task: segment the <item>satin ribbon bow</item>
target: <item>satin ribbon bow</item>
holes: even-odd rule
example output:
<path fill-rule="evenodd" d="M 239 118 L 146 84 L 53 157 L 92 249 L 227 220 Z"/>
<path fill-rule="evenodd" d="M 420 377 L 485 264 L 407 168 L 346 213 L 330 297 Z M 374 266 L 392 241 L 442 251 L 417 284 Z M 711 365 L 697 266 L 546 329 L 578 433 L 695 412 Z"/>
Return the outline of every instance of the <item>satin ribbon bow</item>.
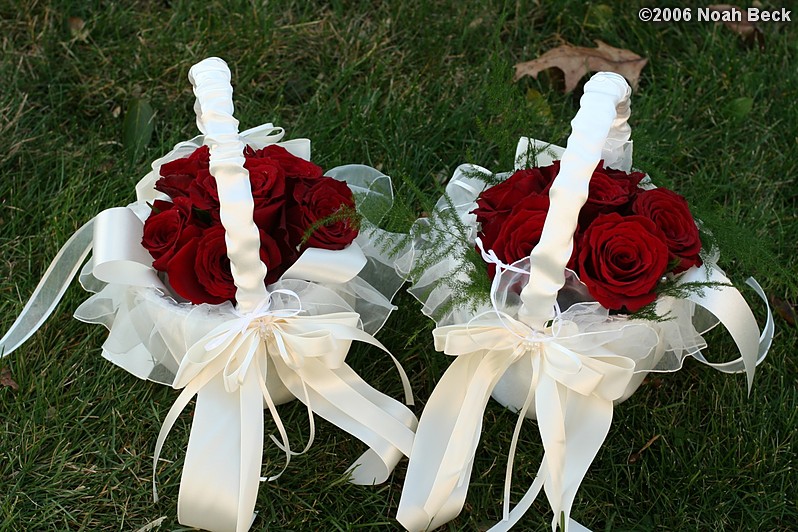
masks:
<path fill-rule="evenodd" d="M 561 315 L 542 334 L 501 312 L 490 311 L 477 316 L 468 323 L 437 328 L 433 332 L 436 349 L 456 358 L 434 390 L 419 424 L 397 517 L 408 530 L 419 531 L 435 528 L 454 518 L 462 509 L 480 433 L 484 408 L 496 383 L 512 364 L 526 360 L 532 367 L 534 376 L 512 440 L 505 484 L 504 517 L 492 530 L 507 530 L 527 508 L 509 511 L 510 474 L 520 427 L 526 411 L 534 401 L 545 454 L 529 505 L 543 486 L 554 513 L 553 530 L 565 516 L 565 530 L 577 488 L 606 436 L 612 419 L 613 401 L 621 397 L 633 375 L 634 360 L 614 351 L 614 343 L 632 334 L 645 333 L 653 349 L 657 335 L 647 325 L 637 322 L 618 327 L 586 332 Z M 639 350 L 644 347 L 637 343 L 632 348 Z"/>
<path fill-rule="evenodd" d="M 218 326 L 190 347 L 181 362 L 173 386 L 183 390 L 167 415 L 158 437 L 154 458 L 153 487 L 156 500 L 155 471 L 163 444 L 178 416 L 194 395 L 198 396 L 183 472 L 178 503 L 178 515 L 181 523 L 217 531 L 243 531 L 251 526 L 259 481 L 277 479 L 282 472 L 267 479 L 260 476 L 263 441 L 263 407 L 264 401 L 274 419 L 280 438 L 270 437 L 286 455 L 284 471 L 291 457 L 307 450 L 315 437 L 314 412 L 351 433 L 371 447 L 352 467 L 353 482 L 367 484 L 385 481 L 402 454 L 410 455 L 416 419 L 404 405 L 376 391 L 363 381 L 344 361 L 353 339 L 385 349 L 377 340 L 357 327 L 360 315 L 352 311 L 315 315 L 299 315 L 302 308 L 271 310 L 268 304 L 246 315 L 240 314 Z M 292 451 L 269 388 L 278 382 L 307 406 L 310 423 L 309 441 L 302 452 Z M 397 361 L 391 357 L 400 370 L 408 402 L 412 403 L 408 380 Z"/>

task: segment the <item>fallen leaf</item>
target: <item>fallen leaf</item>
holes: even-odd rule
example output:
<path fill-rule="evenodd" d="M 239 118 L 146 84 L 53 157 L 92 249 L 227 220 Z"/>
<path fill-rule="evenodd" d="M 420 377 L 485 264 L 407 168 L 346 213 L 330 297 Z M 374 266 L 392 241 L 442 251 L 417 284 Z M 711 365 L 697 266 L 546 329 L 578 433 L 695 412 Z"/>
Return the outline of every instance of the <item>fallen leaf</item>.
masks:
<path fill-rule="evenodd" d="M 549 68 L 555 67 L 563 72 L 565 80 L 565 93 L 573 91 L 583 76 L 589 72 L 606 71 L 614 72 L 623 76 L 633 88 L 637 87 L 641 71 L 646 64 L 648 60 L 630 51 L 613 47 L 597 39 L 597 48 L 578 47 L 566 44 L 550 50 L 546 52 L 538 58 L 530 61 L 515 64 L 515 82 L 528 75 L 536 78 L 540 72 Z"/>
<path fill-rule="evenodd" d="M 739 35 L 747 44 L 751 45 L 756 41 L 760 48 L 764 48 L 764 35 L 760 27 L 753 22 L 749 21 L 747 11 L 733 5 L 727 4 L 718 4 L 707 6 L 711 11 L 720 13 L 722 17 L 721 21 L 727 27 Z"/>
<path fill-rule="evenodd" d="M 132 160 L 133 161 L 137 160 L 139 156 L 150 141 L 154 128 L 154 122 L 155 114 L 153 109 L 148 100 L 137 98 L 132 100 L 129 105 L 124 119 L 123 130 L 123 144 Z"/>
<path fill-rule="evenodd" d="M 88 38 L 90 32 L 85 28 L 86 24 L 84 20 L 79 17 L 71 16 L 67 19 L 67 25 L 69 29 L 71 35 L 73 39 L 85 42 Z"/>
<path fill-rule="evenodd" d="M 775 296 L 771 295 L 769 299 L 776 313 L 790 325 L 795 327 L 798 322 L 798 314 L 794 305 Z"/>
<path fill-rule="evenodd" d="M 9 368 L 5 367 L 0 370 L 0 386 L 5 387 L 10 387 L 12 390 L 17 391 L 19 390 L 19 385 L 11 378 L 11 374 Z"/>
<path fill-rule="evenodd" d="M 736 98 L 730 101 L 726 106 L 727 113 L 734 119 L 739 120 L 744 118 L 749 115 L 753 108 L 754 101 L 753 98 L 747 97 L 739 97 L 741 98 Z"/>

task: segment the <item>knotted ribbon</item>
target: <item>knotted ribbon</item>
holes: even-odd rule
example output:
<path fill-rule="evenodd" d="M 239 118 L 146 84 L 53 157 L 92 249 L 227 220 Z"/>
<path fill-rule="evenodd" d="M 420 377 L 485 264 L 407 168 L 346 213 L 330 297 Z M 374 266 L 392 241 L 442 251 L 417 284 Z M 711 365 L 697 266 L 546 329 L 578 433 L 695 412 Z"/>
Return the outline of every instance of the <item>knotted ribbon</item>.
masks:
<path fill-rule="evenodd" d="M 267 381 L 272 371 L 290 392 L 307 406 L 311 429 L 306 451 L 314 437 L 313 411 L 365 442 L 371 448 L 351 467 L 354 482 L 364 484 L 384 482 L 402 454 L 409 455 L 416 421 L 411 412 L 400 403 L 372 389 L 344 361 L 352 340 L 358 340 L 386 350 L 377 340 L 357 327 L 359 315 L 351 311 L 316 315 L 300 315 L 301 308 L 273 310 L 267 304 L 249 314 L 240 314 L 218 326 L 190 347 L 182 360 L 173 387 L 183 390 L 168 413 L 158 437 L 154 459 L 154 474 L 163 444 L 180 413 L 194 396 L 198 396 L 181 482 L 178 510 L 180 523 L 215 530 L 248 530 L 252 520 L 260 477 L 263 442 L 263 403 L 267 406 L 275 421 L 281 440 L 271 437 L 286 456 L 284 471 L 293 454 L 286 432 L 271 396 Z M 394 359 L 402 377 L 407 401 L 412 403 L 408 381 L 398 362 Z"/>
<path fill-rule="evenodd" d="M 645 323 L 633 322 L 618 328 L 582 333 L 566 314 L 558 316 L 542 334 L 504 313 L 491 311 L 478 315 L 468 323 L 437 328 L 433 332 L 436 349 L 456 357 L 434 390 L 418 428 L 397 519 L 410 531 L 434 528 L 454 518 L 461 510 L 466 494 L 475 451 L 480 436 L 483 412 L 494 386 L 509 366 L 520 360 L 529 361 L 535 376 L 512 440 L 505 491 L 504 516 L 509 514 L 509 481 L 514 451 L 525 411 L 534 400 L 545 451 L 544 462 L 539 473 L 558 522 L 561 514 L 568 515 L 578 486 L 606 436 L 611 422 L 613 400 L 620 398 L 633 374 L 634 360 L 615 352 L 614 344 L 630 344 L 629 338 L 635 334 L 642 341 L 647 338 L 652 349 L 656 344 L 656 334 Z M 636 342 L 635 349 L 645 348 Z"/>
<path fill-rule="evenodd" d="M 636 371 L 650 371 L 655 367 L 636 368 L 637 362 L 658 360 L 671 345 L 661 323 L 612 318 L 595 302 L 577 302 L 561 313 L 555 304 L 555 319 L 542 331 L 538 331 L 503 311 L 508 302 L 500 303 L 498 296 L 504 273 L 530 274 L 521 266 L 504 264 L 477 239 L 476 243 L 486 261 L 496 264 L 497 274 L 489 294 L 493 309 L 479 314 L 466 323 L 439 327 L 433 331 L 435 349 L 456 357 L 432 393 L 420 420 L 396 519 L 412 532 L 436 528 L 457 516 L 463 507 L 487 401 L 499 380 L 512 365 L 527 363 L 532 376 L 511 441 L 504 488 L 503 518 L 489 532 L 503 532 L 510 529 L 530 507 L 543 488 L 554 513 L 552 530 L 583 531 L 589 530 L 569 518 L 576 491 L 608 433 L 613 413 L 613 402 L 626 397 Z M 686 300 L 711 312 L 729 330 L 742 356 L 734 362 L 711 365 L 725 372 L 746 371 L 749 391 L 755 366 L 765 358 L 773 336 L 773 319 L 767 307 L 767 322 L 760 336 L 755 318 L 741 295 L 717 268 L 704 265 L 685 272 L 679 282 L 709 283 L 705 289 L 690 294 Z M 514 456 L 523 420 L 533 403 L 545 453 L 535 480 L 515 508 L 510 512 L 510 489 Z M 748 283 L 767 304 L 761 288 L 750 278 Z M 687 353 L 708 364 L 697 349 Z M 692 312 L 691 308 L 672 307 L 675 312 Z"/>

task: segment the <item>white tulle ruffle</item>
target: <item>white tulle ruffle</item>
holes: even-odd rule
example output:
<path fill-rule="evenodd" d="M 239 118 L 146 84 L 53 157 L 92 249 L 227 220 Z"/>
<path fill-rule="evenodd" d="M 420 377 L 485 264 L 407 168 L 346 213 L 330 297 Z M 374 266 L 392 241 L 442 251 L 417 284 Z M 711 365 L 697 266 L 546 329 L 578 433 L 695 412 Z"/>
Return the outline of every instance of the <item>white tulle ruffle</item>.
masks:
<path fill-rule="evenodd" d="M 86 290 L 95 293 L 76 309 L 74 316 L 84 322 L 104 325 L 111 332 L 103 345 L 103 357 L 141 378 L 171 386 L 181 358 L 200 332 L 210 330 L 217 322 L 234 317 L 232 305 L 194 305 L 182 301 L 168 290 L 168 283 L 158 286 L 139 286 L 122 282 L 102 282 L 94 274 L 95 261 L 90 260 L 83 269 L 79 280 Z M 311 264 L 305 269 L 308 279 L 282 278 L 268 287 L 269 291 L 292 290 L 299 296 L 304 314 L 313 315 L 333 311 L 359 313 L 363 331 L 373 335 L 381 328 L 395 307 L 390 301 L 405 281 L 396 272 L 386 250 L 391 249 L 401 237 L 377 228 L 378 220 L 369 220 L 366 216 L 370 213 L 389 211 L 393 201 L 391 182 L 389 177 L 370 167 L 362 165 L 345 165 L 329 170 L 326 175 L 346 182 L 352 190 L 359 210 L 364 214 L 361 230 L 355 242 L 365 256 L 366 263 L 356 276 L 345 282 L 330 282 L 325 276 L 326 264 Z M 127 207 L 143 222 L 151 210 L 148 204 L 157 199 L 169 200 L 167 196 L 154 189 L 161 165 L 189 155 L 203 143 L 203 135 L 179 144 L 165 156 L 153 162 L 152 169 L 136 186 L 138 201 Z M 282 130 L 268 124 L 240 134 L 246 143 L 258 149 L 282 137 Z M 296 139 L 278 144 L 297 156 L 308 159 L 310 154 L 309 140 Z M 140 242 L 125 242 L 127 246 L 140 246 Z"/>
<path fill-rule="evenodd" d="M 517 319 L 520 306 L 519 291 L 528 282 L 529 258 L 522 259 L 497 276 L 493 284 L 493 303 L 486 297 L 483 301 L 468 300 L 458 304 L 450 287 L 458 281 L 468 282 L 468 268 L 464 268 L 463 248 L 475 248 L 479 227 L 476 216 L 471 212 L 477 208 L 476 200 L 491 180 L 505 181 L 512 172 L 494 174 L 478 165 L 464 164 L 457 168 L 431 215 L 416 221 L 411 231 L 411 242 L 408 252 L 397 261 L 397 270 L 411 279 L 412 284 L 408 290 L 422 305 L 422 312 L 434 320 L 438 327 L 467 323 L 475 316 L 494 309 Z M 621 401 L 629 397 L 649 372 L 671 372 L 679 370 L 688 355 L 705 362 L 701 352 L 707 345 L 702 335 L 720 323 L 714 315 L 692 300 L 663 296 L 658 299 L 656 312 L 665 319 L 644 322 L 656 332 L 657 342 L 653 347 L 637 349 L 643 354 L 635 357 L 635 375 Z M 590 296 L 586 287 L 573 272 L 569 272 L 564 288 L 559 293 L 557 299 L 560 312 L 565 312 L 575 303 L 580 303 L 584 309 L 591 309 L 589 323 L 603 322 L 614 328 L 633 320 L 625 315 L 612 315 Z M 514 364 L 494 388 L 493 397 L 502 404 L 516 410 L 520 409 L 532 378 L 529 365 Z M 562 155 L 563 148 L 536 140 L 522 139 L 518 149 L 518 166 L 523 167 L 526 154 L 533 153 L 538 166 L 550 164 Z M 463 234 L 461 247 L 444 256 L 440 252 L 444 232 Z M 616 166 L 631 169 L 630 149 L 625 149 L 616 154 Z M 715 264 L 716 256 L 705 257 L 703 271 L 721 272 Z M 644 188 L 655 188 L 647 176 L 640 185 Z M 430 264 L 428 259 L 431 255 L 439 259 Z M 427 266 L 421 272 L 417 265 L 423 263 Z M 630 353 L 636 350 L 623 348 L 621 352 Z M 534 409 L 530 409 L 529 416 L 534 417 Z M 458 223 L 466 232 L 455 227 Z M 579 323 L 580 332 L 585 327 Z"/>

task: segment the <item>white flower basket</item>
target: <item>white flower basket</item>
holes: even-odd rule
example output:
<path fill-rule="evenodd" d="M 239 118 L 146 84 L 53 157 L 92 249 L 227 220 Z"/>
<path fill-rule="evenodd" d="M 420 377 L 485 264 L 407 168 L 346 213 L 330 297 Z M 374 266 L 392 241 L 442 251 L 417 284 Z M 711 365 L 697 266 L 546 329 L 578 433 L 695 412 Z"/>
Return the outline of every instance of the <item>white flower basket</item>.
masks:
<path fill-rule="evenodd" d="M 508 530 L 521 518 L 544 488 L 553 512 L 552 529 L 585 530 L 569 518 L 576 492 L 610 427 L 614 404 L 629 398 L 649 371 L 676 371 L 688 355 L 707 363 L 699 350 L 706 346 L 701 334 L 719 322 L 729 330 L 742 356 L 736 361 L 712 366 L 727 372 L 746 371 L 750 388 L 756 364 L 765 358 L 774 331 L 770 313 L 762 336 L 746 301 L 710 259 L 680 275 L 678 283 L 705 282 L 706 288 L 682 298 L 660 296 L 656 310 L 673 318 L 665 321 L 646 321 L 612 314 L 591 297 L 575 275 L 566 273 L 580 210 L 587 199 L 591 175 L 602 158 L 608 167 L 631 170 L 629 87 L 620 75 L 600 72 L 587 83 L 566 149 L 522 137 L 517 150 L 517 161 L 525 160 L 529 151 L 538 152 L 539 167 L 561 159 L 560 171 L 551 186 L 543 232 L 531 255 L 510 265 L 502 263 L 490 250 L 483 250 L 483 258 L 497 266 L 488 302 L 478 308 L 453 302 L 451 277 L 464 276 L 463 256 L 454 253 L 438 259 L 441 234 L 451 234 L 453 225 L 438 228 L 449 220 L 468 232 L 466 247 L 477 245 L 476 201 L 488 182 L 474 174 L 493 174 L 472 164 L 458 168 L 431 217 L 419 220 L 412 252 L 399 264 L 403 271 L 413 271 L 413 262 L 428 266 L 415 279 L 410 291 L 423 303 L 423 311 L 438 323 L 433 333 L 435 349 L 454 357 L 429 399 L 420 420 L 398 511 L 398 520 L 410 531 L 430 530 L 451 520 L 462 511 L 481 430 L 483 412 L 490 396 L 520 415 L 509 453 L 502 520 L 491 531 Z M 516 507 L 510 510 L 510 482 L 517 439 L 524 417 L 536 418 L 545 452 L 535 480 Z M 431 266 L 423 259 L 427 253 L 439 261 Z M 761 296 L 765 297 L 754 281 L 750 282 Z"/>
<path fill-rule="evenodd" d="M 92 247 L 93 256 L 80 277 L 85 289 L 95 293 L 77 309 L 75 316 L 84 322 L 104 324 L 111 332 L 102 349 L 105 357 L 133 374 L 183 390 L 166 417 L 157 441 L 153 463 L 153 483 L 162 445 L 179 414 L 195 395 L 197 399 L 178 498 L 179 523 L 214 531 L 244 531 L 251 526 L 261 475 L 265 408 L 272 413 L 279 435 L 271 437 L 285 453 L 286 463 L 296 454 L 275 406 L 297 398 L 308 407 L 311 443 L 314 431 L 313 416 L 317 414 L 362 440 L 370 449 L 350 467 L 353 483 L 368 484 L 384 482 L 402 455 L 409 455 L 417 421 L 410 409 L 369 386 L 345 362 L 352 341 L 361 341 L 386 350 L 373 336 L 394 308 L 390 300 L 403 281 L 373 243 L 379 230 L 366 222 L 355 242 L 339 252 L 309 248 L 278 281 L 266 287 L 267 268 L 259 257 L 259 231 L 253 220 L 254 203 L 243 152 L 246 143 L 256 149 L 279 142 L 285 132 L 268 124 L 240 133 L 233 112 L 230 72 L 223 60 L 211 58 L 194 65 L 189 74 L 197 100 L 195 108 L 201 136 L 180 144 L 153 165 L 153 170 L 136 186 L 137 201 L 129 206 L 104 211 L 78 231 L 61 250 L 11 331 L 0 342 L 7 355 L 35 331 L 51 312 Z M 144 223 L 150 212 L 149 201 L 168 198 L 153 189 L 162 164 L 187 156 L 203 144 L 210 147 L 210 173 L 215 177 L 228 255 L 236 288 L 235 302 L 216 305 L 183 303 L 152 267 L 153 259 L 141 245 Z M 327 175 L 347 182 L 356 197 L 391 204 L 390 179 L 377 170 L 357 164 L 333 169 Z M 279 143 L 295 156 L 310 160 L 310 140 L 300 139 Z M 413 404 L 408 382 L 398 362 L 391 356 L 402 377 L 408 404 Z"/>

